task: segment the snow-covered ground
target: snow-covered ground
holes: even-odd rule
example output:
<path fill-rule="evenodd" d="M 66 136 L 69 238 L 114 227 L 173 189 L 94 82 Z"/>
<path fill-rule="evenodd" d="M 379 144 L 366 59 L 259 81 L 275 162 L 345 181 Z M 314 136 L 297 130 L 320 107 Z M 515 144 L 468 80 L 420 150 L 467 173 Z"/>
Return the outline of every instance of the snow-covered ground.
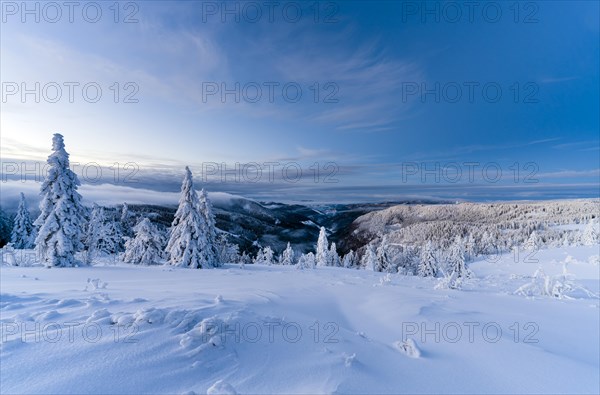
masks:
<path fill-rule="evenodd" d="M 235 264 L 212 270 L 176 269 L 162 266 L 140 267 L 123 264 L 75 268 L 1 267 L 1 337 L 0 393 L 222 393 L 234 390 L 241 393 L 600 393 L 599 326 L 600 322 L 598 246 L 545 249 L 532 256 L 524 252 L 470 263 L 476 278 L 467 281 L 461 290 L 435 289 L 439 280 L 337 268 L 297 270 L 293 267 L 248 265 L 243 270 Z M 547 275 L 561 274 L 565 260 L 575 282 L 594 294 L 576 292 L 573 299 L 559 299 L 547 296 L 527 297 L 513 292 L 528 282 L 540 264 Z"/>

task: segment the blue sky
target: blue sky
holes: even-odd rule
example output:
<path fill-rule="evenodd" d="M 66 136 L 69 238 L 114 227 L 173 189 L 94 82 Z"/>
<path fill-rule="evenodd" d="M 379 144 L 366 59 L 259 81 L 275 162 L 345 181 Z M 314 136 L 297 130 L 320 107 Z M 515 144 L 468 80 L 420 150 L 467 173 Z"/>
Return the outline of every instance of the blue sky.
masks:
<path fill-rule="evenodd" d="M 57 23 L 47 22 L 56 15 L 53 9 L 40 10 L 40 23 L 21 10 L 2 5 L 1 66 L 3 88 L 1 127 L 3 181 L 21 176 L 5 163 L 45 160 L 53 133 L 62 132 L 73 162 L 101 166 L 103 176 L 93 182 L 82 172 L 80 178 L 98 188 L 104 182 L 153 191 L 177 191 L 185 164 L 212 190 L 230 192 L 267 200 L 306 200 L 323 201 L 390 200 L 416 196 L 470 200 L 523 199 L 599 196 L 599 106 L 599 11 L 597 2 L 481 2 L 469 16 L 468 2 L 319 2 L 317 15 L 313 3 L 281 2 L 274 8 L 272 22 L 265 2 L 228 2 L 228 8 L 239 11 L 239 22 L 223 9 L 223 2 L 147 2 L 121 2 L 116 24 L 112 2 L 101 3 L 102 15 L 95 24 L 85 19 L 81 9 L 75 9 L 72 24 L 64 7 Z M 51 98 L 54 83 L 64 87 L 57 103 L 50 103 L 43 94 L 37 104 L 33 95 L 8 94 L 10 88 L 34 87 L 37 81 Z M 114 179 L 114 164 L 135 163 L 136 180 Z M 91 82 L 102 88 L 102 96 L 97 103 L 87 103 L 79 87 Z M 233 95 L 207 94 L 209 87 L 234 89 L 239 82 L 240 102 Z M 297 183 L 281 177 L 282 168 L 303 170 Z M 237 180 L 222 181 L 223 162 L 231 170 L 238 162 Z M 289 98 L 299 86 L 303 95 L 296 103 L 281 97 L 287 83 Z M 250 182 L 254 169 L 249 163 L 262 165 L 261 182 Z M 79 83 L 70 103 L 65 82 Z M 276 162 L 273 180 L 269 180 L 265 162 Z M 137 86 L 136 103 L 122 102 Z M 219 163 L 219 170 L 207 175 L 208 162 Z M 274 101 L 270 102 L 266 83 L 273 87 Z M 255 101 L 255 86 L 261 87 L 262 97 Z M 252 22 L 258 8 L 262 14 L 260 21 Z M 135 23 L 123 23 L 130 13 Z M 88 19 L 95 16 L 93 8 L 86 13 Z M 292 23 L 299 8 L 303 15 Z M 320 169 L 315 184 L 315 165 Z"/>

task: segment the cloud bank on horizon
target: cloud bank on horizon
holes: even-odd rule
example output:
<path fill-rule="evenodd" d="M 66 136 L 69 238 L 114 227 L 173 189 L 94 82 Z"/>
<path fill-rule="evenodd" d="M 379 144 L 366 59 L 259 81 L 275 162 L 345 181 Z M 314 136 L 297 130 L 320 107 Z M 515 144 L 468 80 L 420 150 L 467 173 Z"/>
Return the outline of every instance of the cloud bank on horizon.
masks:
<path fill-rule="evenodd" d="M 52 133 L 61 132 L 87 192 L 96 200 L 116 204 L 128 196 L 167 204 L 179 188 L 183 166 L 189 165 L 206 188 L 266 200 L 297 201 L 377 201 L 412 197 L 475 200 L 537 199 L 567 197 L 598 197 L 600 188 L 599 91 L 600 78 L 598 2 L 527 2 L 512 8 L 502 2 L 488 2 L 470 11 L 465 3 L 456 2 L 460 17 L 443 2 L 277 2 L 152 2 L 102 3 L 82 3 L 73 10 L 49 7 L 41 3 L 2 2 L 1 50 L 2 88 L 1 141 L 3 205 L 20 185 L 32 191 L 49 150 Z"/>

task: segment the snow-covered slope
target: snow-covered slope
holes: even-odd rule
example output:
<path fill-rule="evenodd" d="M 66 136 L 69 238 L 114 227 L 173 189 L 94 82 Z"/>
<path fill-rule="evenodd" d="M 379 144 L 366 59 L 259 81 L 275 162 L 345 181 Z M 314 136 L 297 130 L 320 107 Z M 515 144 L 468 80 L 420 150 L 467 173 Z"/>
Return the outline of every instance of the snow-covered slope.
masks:
<path fill-rule="evenodd" d="M 456 235 L 464 236 L 472 234 L 478 243 L 486 231 L 501 249 L 523 244 L 534 229 L 543 238 L 545 244 L 569 244 L 578 243 L 580 234 L 574 231 L 582 228 L 565 226 L 586 224 L 600 215 L 600 199 L 579 199 L 577 200 L 563 200 L 530 202 L 474 203 L 442 204 L 433 205 L 409 204 L 398 205 L 381 210 L 370 212 L 357 218 L 347 230 L 342 247 L 357 249 L 374 240 L 380 239 L 382 235 L 386 235 L 389 243 L 417 246 L 429 241 L 446 248 Z"/>
<path fill-rule="evenodd" d="M 515 289 L 529 282 L 538 264 L 506 255 L 498 261 L 477 260 L 470 265 L 477 277 L 467 281 L 461 291 L 436 289 L 437 279 L 405 276 L 336 268 L 321 268 L 301 271 L 292 267 L 248 265 L 243 269 L 233 265 L 211 270 L 174 269 L 167 267 L 136 267 L 121 264 L 80 268 L 1 267 L 1 337 L 0 393 L 206 393 L 210 388 L 217 393 L 233 389 L 240 393 L 599 393 L 599 300 L 591 294 L 575 294 L 576 299 L 558 299 L 546 296 L 530 297 L 514 294 Z M 577 283 L 598 295 L 598 246 L 541 250 L 536 257 L 548 275 L 561 273 L 565 260 Z"/>

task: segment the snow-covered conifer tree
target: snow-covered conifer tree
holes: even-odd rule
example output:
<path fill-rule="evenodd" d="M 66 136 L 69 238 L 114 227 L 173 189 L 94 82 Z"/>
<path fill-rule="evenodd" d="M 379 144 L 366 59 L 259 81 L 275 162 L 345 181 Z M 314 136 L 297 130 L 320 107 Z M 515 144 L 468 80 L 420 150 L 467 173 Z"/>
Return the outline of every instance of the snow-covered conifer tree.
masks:
<path fill-rule="evenodd" d="M 262 264 L 264 261 L 263 249 L 261 247 L 257 252 L 256 256 L 254 257 L 253 262 L 255 264 Z"/>
<path fill-rule="evenodd" d="M 206 268 L 218 266 L 218 257 L 215 256 L 214 249 L 210 246 L 206 232 L 207 226 L 205 217 L 200 210 L 200 204 L 198 196 L 194 188 L 191 170 L 186 166 L 186 173 L 182 184 L 180 201 L 170 231 L 170 235 L 166 251 L 169 257 L 169 264 L 193 268 Z"/>
<path fill-rule="evenodd" d="M 297 264 L 295 265 L 296 269 L 298 269 L 302 270 L 307 268 L 306 265 L 306 254 L 301 253 L 298 258 Z"/>
<path fill-rule="evenodd" d="M 420 254 L 418 249 L 414 246 L 408 245 L 404 245 L 399 253 L 397 258 L 398 262 L 397 267 L 397 272 L 402 274 L 409 275 L 413 275 L 418 273 L 418 268 L 420 261 Z"/>
<path fill-rule="evenodd" d="M 376 256 L 377 262 L 375 266 L 375 271 L 386 272 L 394 272 L 393 268 L 392 259 L 390 251 L 389 244 L 387 240 L 387 236 L 384 236 L 378 247 L 376 251 Z"/>
<path fill-rule="evenodd" d="M 274 254 L 273 250 L 268 246 L 267 246 L 263 248 L 258 252 L 254 262 L 256 264 L 260 264 L 271 265 L 275 262 L 273 260 Z"/>
<path fill-rule="evenodd" d="M 340 257 L 338 253 L 337 252 L 336 243 L 332 242 L 330 246 L 328 257 L 330 267 L 331 266 L 336 267 L 340 267 L 341 265 Z"/>
<path fill-rule="evenodd" d="M 469 233 L 469 235 L 465 243 L 465 259 L 468 261 L 475 259 L 476 255 L 476 248 L 475 243 L 476 245 L 475 239 L 472 233 Z"/>
<path fill-rule="evenodd" d="M 590 220 L 586 226 L 583 232 L 582 237 L 582 244 L 590 246 L 595 245 L 600 242 L 600 235 L 599 224 L 598 220 Z"/>
<path fill-rule="evenodd" d="M 215 216 L 213 209 L 212 204 L 205 190 L 201 189 L 199 196 L 200 211 L 203 215 L 205 219 L 206 229 L 206 236 L 209 248 L 213 250 L 212 254 L 218 258 L 219 258 L 219 250 Z M 221 262 L 217 260 L 215 263 L 215 266 L 220 266 Z"/>
<path fill-rule="evenodd" d="M 316 266 L 328 266 L 329 257 L 328 242 L 325 227 L 321 227 L 317 244 L 316 249 Z"/>
<path fill-rule="evenodd" d="M 357 262 L 356 255 L 353 250 L 350 250 L 345 256 L 344 254 L 343 263 L 343 267 L 346 268 L 352 268 L 356 266 Z"/>
<path fill-rule="evenodd" d="M 438 270 L 438 264 L 434 249 L 431 241 L 427 241 L 424 247 L 421 249 L 420 260 L 418 268 L 418 275 L 425 277 L 436 277 Z"/>
<path fill-rule="evenodd" d="M 239 263 L 241 259 L 241 256 L 239 252 L 239 247 L 237 244 L 229 243 L 227 246 L 227 252 L 226 256 L 227 260 L 226 261 L 220 260 L 219 263 L 221 265 L 225 262 L 235 263 Z"/>
<path fill-rule="evenodd" d="M 248 264 L 252 263 L 252 259 L 250 255 L 245 251 L 244 250 L 240 258 L 240 263 L 242 267 L 247 264 Z"/>
<path fill-rule="evenodd" d="M 268 246 L 263 249 L 263 255 L 265 264 L 270 265 L 272 265 L 274 262 L 274 252 L 271 248 L 271 247 Z"/>
<path fill-rule="evenodd" d="M 87 224 L 87 229 L 84 241 L 86 251 L 85 256 L 85 260 L 87 264 L 90 264 L 97 253 L 100 241 L 104 235 L 104 224 L 106 220 L 104 213 L 104 209 L 95 203 L 94 202 L 90 218 Z"/>
<path fill-rule="evenodd" d="M 108 216 L 105 225 L 105 236 L 101 244 L 101 249 L 108 253 L 118 253 L 124 251 L 124 243 L 123 230 L 120 223 L 117 219 L 112 216 Z"/>
<path fill-rule="evenodd" d="M 72 266 L 76 264 L 75 254 L 83 249 L 82 241 L 85 219 L 85 210 L 81 202 L 81 195 L 76 191 L 80 183 L 77 176 L 69 167 L 69 154 L 66 152 L 62 134 L 54 134 L 53 139 L 52 154 L 48 157 L 49 171 L 41 187 L 42 200 L 40 204 L 41 213 L 34 223 L 39 229 L 35 242 L 39 257 L 49 266 Z"/>
<path fill-rule="evenodd" d="M 125 251 L 123 254 L 123 261 L 127 263 L 140 264 L 146 265 L 159 263 L 164 253 L 164 239 L 162 234 L 157 228 L 148 218 L 144 218 L 133 228 L 135 237 L 129 239 L 125 244 Z"/>
<path fill-rule="evenodd" d="M 229 242 L 225 234 L 223 232 L 218 238 L 217 244 L 219 251 L 219 262 L 224 263 L 238 263 L 240 259 L 239 248 L 238 244 L 233 244 Z"/>
<path fill-rule="evenodd" d="M 301 255 L 296 266 L 297 269 L 314 269 L 316 265 L 315 255 L 311 252 L 309 252 L 309 253 Z"/>
<path fill-rule="evenodd" d="M 292 248 L 290 243 L 288 241 L 286 249 L 282 252 L 280 259 L 280 263 L 283 265 L 292 265 L 294 264 L 294 260 L 295 254 L 293 249 Z"/>
<path fill-rule="evenodd" d="M 481 245 L 479 251 L 479 253 L 484 254 L 494 254 L 498 252 L 497 243 L 489 232 L 485 231 L 483 234 L 481 241 Z"/>
<path fill-rule="evenodd" d="M 120 217 L 120 225 L 122 237 L 126 240 L 134 236 L 134 232 L 133 229 L 136 224 L 136 220 L 135 215 L 131 212 L 127 203 L 125 202 L 122 207 Z"/>
<path fill-rule="evenodd" d="M 447 256 L 447 271 L 451 276 L 453 275 L 457 278 L 461 278 L 470 277 L 471 273 L 467 266 L 465 261 L 464 248 L 464 244 L 462 238 L 457 235 L 454 241 L 450 248 L 449 252 Z"/>
<path fill-rule="evenodd" d="M 121 236 L 120 230 L 115 222 L 107 217 L 104 208 L 94 203 L 88 224 L 84 244 L 86 248 L 86 252 L 85 257 L 86 263 L 90 264 L 94 258 L 99 253 L 107 254 L 116 253 L 120 250 Z"/>
<path fill-rule="evenodd" d="M 14 248 L 19 249 L 28 249 L 33 248 L 35 239 L 35 229 L 31 220 L 24 194 L 20 192 L 20 200 L 16 215 L 13 221 L 13 226 L 11 240 Z"/>
<path fill-rule="evenodd" d="M 364 254 L 361 260 L 361 264 L 364 269 L 366 270 L 375 271 L 375 270 L 377 263 L 377 255 L 374 247 L 373 244 L 368 244 Z"/>
<path fill-rule="evenodd" d="M 532 251 L 536 251 L 540 249 L 542 243 L 536 231 L 534 231 L 536 230 L 532 231 L 529 237 L 525 243 L 524 244 L 525 249 Z"/>

